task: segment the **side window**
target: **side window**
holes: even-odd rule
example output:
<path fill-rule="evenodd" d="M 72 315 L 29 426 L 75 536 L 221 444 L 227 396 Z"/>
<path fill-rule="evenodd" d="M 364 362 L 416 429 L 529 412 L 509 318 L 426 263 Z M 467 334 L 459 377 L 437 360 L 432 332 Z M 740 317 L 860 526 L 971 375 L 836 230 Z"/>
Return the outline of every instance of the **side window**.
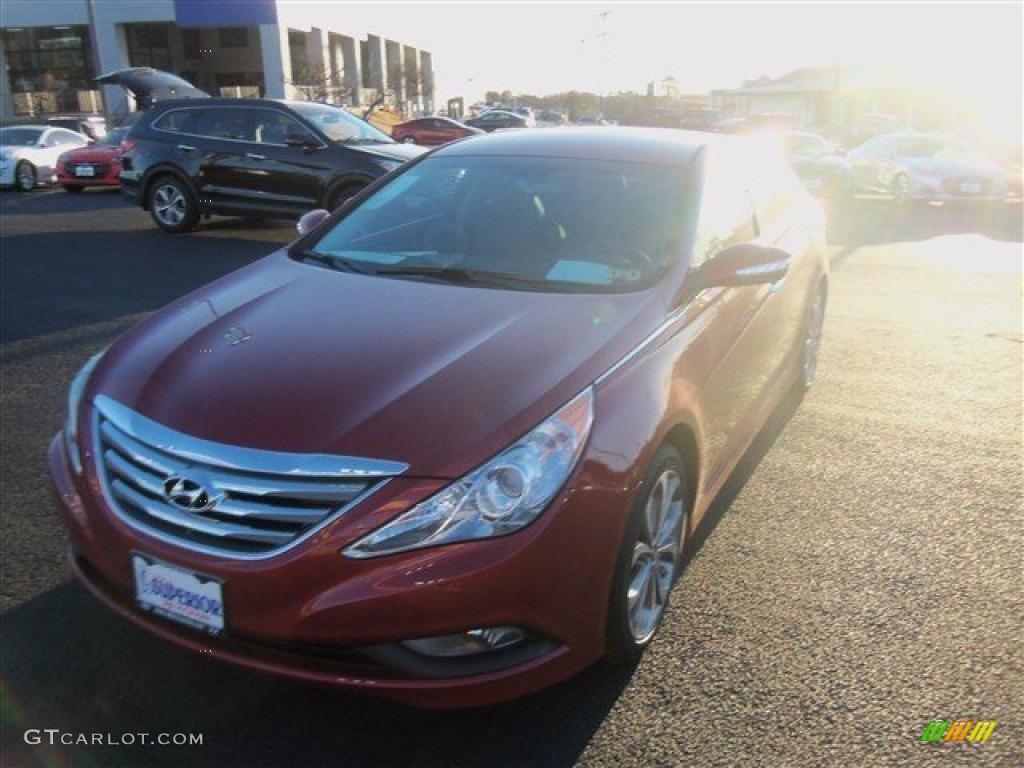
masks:
<path fill-rule="evenodd" d="M 320 143 L 308 129 L 290 116 L 278 111 L 267 109 L 252 110 L 255 124 L 255 140 L 260 143 L 280 145 L 285 145 L 289 137 L 300 137 L 304 139 L 311 139 Z"/>
<path fill-rule="evenodd" d="M 200 114 L 193 127 L 191 132 L 210 138 L 247 141 L 253 141 L 255 137 L 250 127 L 249 117 L 252 110 L 248 109 L 219 108 L 200 109 Z"/>
<path fill-rule="evenodd" d="M 193 131 L 193 127 L 200 110 L 190 109 L 176 109 L 167 112 L 159 117 L 153 124 L 153 128 L 165 131 L 179 133 L 187 133 Z"/>
<path fill-rule="evenodd" d="M 719 251 L 729 246 L 756 239 L 758 230 L 751 198 L 745 184 L 745 179 L 739 168 L 712 153 L 705 164 L 703 187 L 699 212 L 693 266 L 699 265 Z"/>

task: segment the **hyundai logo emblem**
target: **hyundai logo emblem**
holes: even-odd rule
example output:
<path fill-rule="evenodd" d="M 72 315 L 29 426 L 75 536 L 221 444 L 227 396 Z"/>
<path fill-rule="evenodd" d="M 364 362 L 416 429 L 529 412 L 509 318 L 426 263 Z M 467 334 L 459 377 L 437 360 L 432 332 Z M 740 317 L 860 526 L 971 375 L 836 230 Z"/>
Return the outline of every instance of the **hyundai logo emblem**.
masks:
<path fill-rule="evenodd" d="M 201 482 L 184 475 L 172 475 L 163 482 L 163 493 L 168 502 L 179 509 L 187 512 L 198 513 L 208 511 L 214 507 L 221 497 L 213 495 Z"/>

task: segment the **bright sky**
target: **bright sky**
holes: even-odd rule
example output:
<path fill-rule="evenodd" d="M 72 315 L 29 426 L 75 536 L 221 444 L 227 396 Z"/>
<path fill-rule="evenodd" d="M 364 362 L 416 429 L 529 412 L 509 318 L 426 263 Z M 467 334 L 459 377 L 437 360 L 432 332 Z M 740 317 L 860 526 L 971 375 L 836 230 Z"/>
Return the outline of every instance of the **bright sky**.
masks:
<path fill-rule="evenodd" d="M 326 25 L 339 29 L 350 26 L 395 37 L 432 51 L 439 95 L 480 98 L 486 90 L 547 94 L 574 89 L 613 92 L 620 90 L 644 91 L 648 82 L 674 75 L 682 92 L 703 93 L 715 88 L 738 87 L 742 81 L 764 75 L 774 77 L 800 67 L 847 63 L 903 68 L 915 76 L 955 90 L 967 90 L 1007 118 L 1020 120 L 1024 63 L 1022 2 L 897 3 L 669 2 L 517 2 L 334 2 L 321 4 L 313 0 L 285 0 L 289 4 L 315 6 L 317 14 L 335 16 Z M 600 14 L 608 12 L 606 27 Z"/>

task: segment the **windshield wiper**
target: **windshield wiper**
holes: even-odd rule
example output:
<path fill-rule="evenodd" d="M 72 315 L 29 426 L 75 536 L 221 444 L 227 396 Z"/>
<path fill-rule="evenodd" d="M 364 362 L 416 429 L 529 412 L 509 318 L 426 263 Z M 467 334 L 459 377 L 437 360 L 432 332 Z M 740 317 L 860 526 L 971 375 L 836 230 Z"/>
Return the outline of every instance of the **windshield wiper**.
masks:
<path fill-rule="evenodd" d="M 337 256 L 323 253 L 310 249 L 298 252 L 303 262 L 314 262 L 338 271 L 367 275 L 375 274 L 374 270 L 366 268 L 363 263 Z"/>
<path fill-rule="evenodd" d="M 533 278 L 519 274 L 497 271 L 468 269 L 460 267 L 444 267 L 428 265 L 386 265 L 375 267 L 374 274 L 389 276 L 430 278 L 439 282 L 454 283 L 466 285 L 481 285 L 519 290 L 528 290 L 574 292 L 585 291 L 593 286 L 574 282 Z"/>

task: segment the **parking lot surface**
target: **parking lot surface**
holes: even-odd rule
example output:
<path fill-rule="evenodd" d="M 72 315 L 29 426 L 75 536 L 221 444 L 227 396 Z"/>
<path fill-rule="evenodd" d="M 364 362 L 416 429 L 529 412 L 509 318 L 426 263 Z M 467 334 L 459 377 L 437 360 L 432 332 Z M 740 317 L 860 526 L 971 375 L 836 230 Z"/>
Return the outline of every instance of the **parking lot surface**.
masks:
<path fill-rule="evenodd" d="M 62 554 L 63 534 L 49 495 L 43 456 L 60 423 L 66 387 L 80 363 L 147 314 L 186 292 L 259 258 L 293 237 L 291 223 L 211 219 L 193 235 L 167 236 L 115 192 L 91 191 L 74 197 L 53 191 L 0 194 L 2 436 L 0 508 L 2 512 L 3 762 L 4 766 L 722 766 L 1003 766 L 1024 764 L 1022 620 L 1022 305 L 1020 208 L 893 207 L 881 199 L 859 199 L 830 212 L 832 279 L 819 379 L 804 401 L 783 406 L 727 485 L 700 534 L 661 635 L 634 671 L 620 672 L 602 666 L 530 699 L 474 711 L 428 713 L 236 670 L 167 644 L 116 619 L 70 579 Z M 933 720 L 995 720 L 997 725 L 986 743 L 921 743 L 922 732 Z M 154 744 L 158 734 L 201 734 L 201 745 Z"/>

